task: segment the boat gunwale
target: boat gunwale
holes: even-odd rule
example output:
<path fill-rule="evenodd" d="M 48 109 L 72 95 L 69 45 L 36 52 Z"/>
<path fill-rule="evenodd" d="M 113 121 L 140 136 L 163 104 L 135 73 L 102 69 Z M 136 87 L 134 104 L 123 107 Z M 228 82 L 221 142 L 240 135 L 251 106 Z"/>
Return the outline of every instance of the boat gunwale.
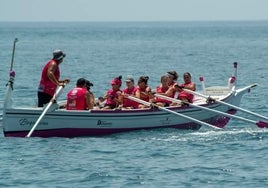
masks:
<path fill-rule="evenodd" d="M 124 115 L 124 117 L 133 116 L 144 116 L 165 115 L 169 113 L 164 111 L 160 109 L 153 107 L 152 108 L 138 109 L 123 109 L 125 110 L 119 109 L 112 110 L 94 109 L 89 111 L 81 110 L 74 110 L 58 109 L 54 111 L 50 112 L 47 113 L 46 116 L 54 117 L 58 116 L 61 117 L 100 117 L 119 116 Z M 43 110 L 43 108 L 33 108 L 35 107 L 27 108 L 20 108 L 16 107 L 14 108 L 7 108 L 5 111 L 5 115 L 3 116 L 10 115 L 19 115 L 23 114 L 28 115 L 40 115 L 40 114 Z M 186 106 L 169 106 L 171 107 L 167 107 L 167 109 L 175 111 L 178 113 L 190 113 L 199 111 L 203 111 L 202 109 L 194 107 Z M 217 108 L 217 107 L 222 105 L 223 104 L 215 103 L 204 103 L 200 106 L 206 107 L 212 109 Z M 232 98 L 234 94 L 230 92 L 230 93 L 225 96 L 222 100 L 223 101 L 227 101 Z"/>

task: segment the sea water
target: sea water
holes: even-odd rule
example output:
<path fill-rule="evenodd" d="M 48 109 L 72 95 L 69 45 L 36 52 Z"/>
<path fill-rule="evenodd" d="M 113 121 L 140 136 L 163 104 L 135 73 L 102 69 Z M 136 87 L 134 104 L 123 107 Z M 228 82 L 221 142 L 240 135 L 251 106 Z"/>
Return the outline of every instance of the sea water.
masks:
<path fill-rule="evenodd" d="M 60 67 L 61 71 L 61 78 L 70 78 L 71 82 L 66 87 L 60 98 L 65 100 L 67 91 L 74 87 L 77 79 L 83 76 L 95 84 L 92 89 L 96 97 L 102 96 L 110 87 L 109 83 L 112 78 L 122 75 L 123 79 L 128 75 L 133 75 L 136 82 L 139 77 L 145 75 L 150 77 L 149 84 L 154 89 L 160 82 L 160 77 L 168 71 L 175 70 L 180 74 L 178 82 L 182 82 L 182 76 L 184 72 L 190 72 L 199 89 L 201 89 L 200 76 L 204 77 L 206 86 L 227 86 L 229 77 L 234 73 L 233 62 L 238 62 L 237 88 L 241 88 L 254 83 L 259 84 L 241 99 L 241 107 L 263 115 L 268 116 L 268 89 L 267 85 L 268 39 L 268 21 L 263 21 L 255 22 L 85 22 L 67 23 L 4 22 L 0 23 L 0 61 L 1 65 L 0 74 L 0 104 L 2 109 L 10 68 L 14 69 L 16 73 L 13 96 L 13 105 L 20 107 L 35 106 L 37 101 L 36 93 L 42 67 L 52 56 L 52 51 L 56 49 L 62 49 L 67 55 Z M 7 138 L 3 136 L 1 125 L 0 146 L 0 187 L 159 187 L 268 187 L 268 133 L 266 129 L 260 129 L 256 125 L 237 120 L 231 120 L 223 130 L 216 131 L 204 126 L 199 131 L 184 131 L 173 129 L 144 130 L 99 137 L 67 138 Z M 13 42 L 16 37 L 20 40 L 16 44 L 13 68 L 11 62 Z M 238 111 L 237 115 L 245 117 L 258 121 L 260 119 Z"/>

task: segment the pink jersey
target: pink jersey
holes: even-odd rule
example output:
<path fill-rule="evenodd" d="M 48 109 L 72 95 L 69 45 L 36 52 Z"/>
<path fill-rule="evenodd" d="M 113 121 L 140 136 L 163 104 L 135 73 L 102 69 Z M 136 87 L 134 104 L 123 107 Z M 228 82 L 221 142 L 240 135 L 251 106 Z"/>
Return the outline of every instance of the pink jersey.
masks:
<path fill-rule="evenodd" d="M 164 93 L 170 88 L 163 88 L 160 86 L 159 85 L 156 89 L 156 92 L 159 93 Z M 171 101 L 156 97 L 155 101 L 156 99 L 156 102 L 159 102 L 169 104 L 171 103 Z"/>
<path fill-rule="evenodd" d="M 88 91 L 84 88 L 77 87 L 68 92 L 67 97 L 67 107 L 66 105 L 67 110 L 85 110 L 87 106 L 86 104 L 86 100 L 85 96 L 87 92 Z"/>
<path fill-rule="evenodd" d="M 137 108 L 139 104 L 136 102 L 132 100 L 125 98 L 123 100 L 123 107 L 128 107 Z M 130 89 L 129 88 L 125 88 L 123 91 L 124 94 L 129 94 L 127 95 L 135 96 L 135 94 L 137 90 L 137 89 L 138 88 L 134 87 Z"/>
<path fill-rule="evenodd" d="M 173 86 L 177 84 L 178 83 L 173 81 L 173 82 L 168 86 L 172 88 Z M 173 90 L 173 92 L 171 96 L 168 97 L 174 98 L 175 96 L 176 90 Z"/>
<path fill-rule="evenodd" d="M 107 91 L 107 95 L 108 97 L 106 101 L 105 105 L 114 106 L 118 105 L 117 104 L 115 100 L 114 101 L 115 97 L 117 99 L 119 99 L 118 91 L 119 92 L 121 93 L 123 91 L 119 90 L 115 91 L 116 90 L 111 89 Z"/>
<path fill-rule="evenodd" d="M 179 93 L 178 98 L 179 99 L 187 99 L 191 104 L 193 101 L 194 95 L 189 93 L 185 91 L 183 91 Z M 192 82 L 185 84 L 181 84 L 180 86 L 184 87 L 188 85 L 192 85 L 194 83 Z"/>
<path fill-rule="evenodd" d="M 141 89 L 140 87 L 137 87 L 137 91 L 140 91 L 140 99 L 145 101 L 149 102 L 150 97 L 148 96 L 150 95 L 143 94 L 146 92 L 146 88 Z"/>

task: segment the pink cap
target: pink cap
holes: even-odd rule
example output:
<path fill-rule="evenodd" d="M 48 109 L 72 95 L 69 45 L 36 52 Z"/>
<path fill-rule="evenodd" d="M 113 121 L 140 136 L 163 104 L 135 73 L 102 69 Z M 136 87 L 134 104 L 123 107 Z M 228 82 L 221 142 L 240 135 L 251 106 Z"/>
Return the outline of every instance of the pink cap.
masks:
<path fill-rule="evenodd" d="M 120 80 L 117 78 L 113 79 L 110 83 L 112 85 L 117 85 L 121 86 L 122 83 L 121 80 Z"/>

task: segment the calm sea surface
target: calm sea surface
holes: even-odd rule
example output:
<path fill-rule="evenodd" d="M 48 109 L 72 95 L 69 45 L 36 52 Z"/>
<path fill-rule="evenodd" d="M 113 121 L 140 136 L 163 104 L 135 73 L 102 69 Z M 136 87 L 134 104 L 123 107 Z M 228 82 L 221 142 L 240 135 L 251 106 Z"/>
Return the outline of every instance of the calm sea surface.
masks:
<path fill-rule="evenodd" d="M 87 78 L 94 83 L 92 89 L 96 97 L 102 96 L 109 87 L 109 83 L 112 78 L 120 75 L 124 77 L 130 74 L 137 80 L 139 76 L 146 75 L 150 77 L 149 84 L 153 89 L 159 84 L 161 75 L 170 70 L 176 70 L 180 75 L 179 82 L 181 82 L 182 74 L 187 71 L 191 73 L 200 90 L 201 86 L 198 77 L 204 76 L 206 86 L 221 85 L 227 85 L 228 78 L 233 74 L 233 62 L 238 62 L 238 87 L 243 87 L 253 83 L 258 83 L 257 87 L 243 97 L 240 107 L 268 116 L 268 80 L 267 76 L 268 64 L 268 21 L 264 22 L 164 22 L 84 23 L 0 23 L 0 102 L 2 114 L 3 99 L 6 89 L 5 85 L 9 78 L 9 73 L 13 43 L 15 36 L 19 39 L 16 48 L 13 68 L 16 72 L 13 100 L 14 106 L 35 106 L 37 100 L 36 91 L 42 67 L 51 58 L 53 49 L 62 49 L 67 55 L 61 67 L 61 78 L 70 78 L 71 82 L 65 89 L 60 99 L 65 99 L 67 91 L 75 85 L 77 79 L 81 77 Z M 199 131 L 183 131 L 171 129 L 162 129 L 146 131 L 138 131 L 101 137 L 69 138 L 5 138 L 2 133 L 2 125 L 0 136 L 0 187 L 144 187 L 148 188 L 163 187 L 268 187 L 268 130 L 258 128 L 257 126 L 236 120 L 231 120 L 224 130 L 215 131 L 203 126 Z M 243 113 L 238 111 L 237 115 L 253 119 L 260 120 Z"/>

